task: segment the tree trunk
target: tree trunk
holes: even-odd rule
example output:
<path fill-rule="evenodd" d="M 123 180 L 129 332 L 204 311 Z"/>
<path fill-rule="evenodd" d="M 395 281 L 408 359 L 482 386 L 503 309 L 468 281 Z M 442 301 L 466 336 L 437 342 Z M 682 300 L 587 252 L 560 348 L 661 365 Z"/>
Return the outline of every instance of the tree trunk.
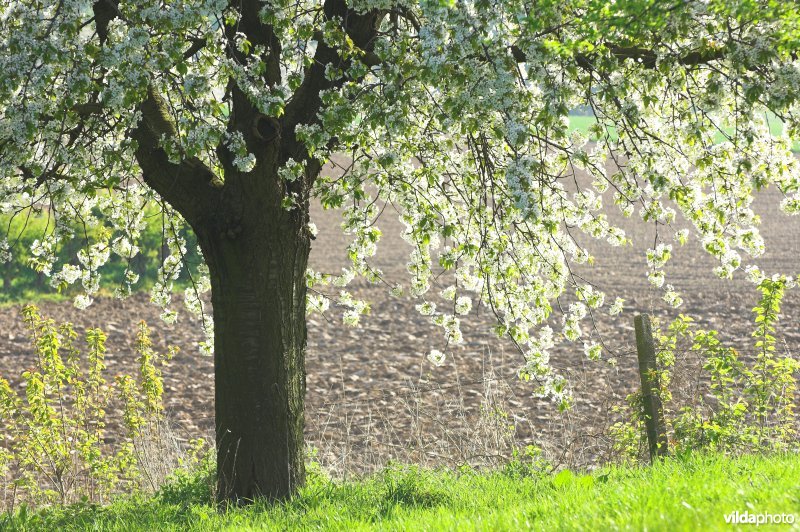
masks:
<path fill-rule="evenodd" d="M 305 319 L 306 271 L 310 247 L 306 226 L 307 210 L 298 208 L 291 212 L 281 209 L 279 201 L 258 201 L 239 198 L 234 216 L 217 216 L 198 232 L 211 275 L 215 336 L 215 387 L 218 500 L 242 503 L 261 497 L 274 500 L 288 498 L 304 482 L 304 455 L 303 440 L 304 418 L 306 323 Z"/>

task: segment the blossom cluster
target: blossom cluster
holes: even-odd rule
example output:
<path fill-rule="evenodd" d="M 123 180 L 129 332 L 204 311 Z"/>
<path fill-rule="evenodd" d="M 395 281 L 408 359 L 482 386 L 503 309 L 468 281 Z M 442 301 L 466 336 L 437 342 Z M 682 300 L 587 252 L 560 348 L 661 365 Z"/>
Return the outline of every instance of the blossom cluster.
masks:
<path fill-rule="evenodd" d="M 465 342 L 460 321 L 481 304 L 497 317 L 495 331 L 521 351 L 520 375 L 563 406 L 569 403 L 569 385 L 550 366 L 549 353 L 558 341 L 582 342 L 589 359 L 601 358 L 602 348 L 584 322 L 596 312 L 620 313 L 625 305 L 574 273 L 594 263 L 587 239 L 618 247 L 631 244 L 626 232 L 609 221 L 608 208 L 639 218 L 679 244 L 695 241 L 717 260 L 716 274 L 727 279 L 742 270 L 755 282 L 767 275 L 753 262 L 766 251 L 752 200 L 768 186 L 781 191 L 780 209 L 788 215 L 800 214 L 800 166 L 790 147 L 800 136 L 800 60 L 791 51 L 792 19 L 779 10 L 750 19 L 722 0 L 683 3 L 669 10 L 635 10 L 636 2 L 542 1 L 533 9 L 524 0 L 350 0 L 351 13 L 375 12 L 381 26 L 368 51 L 360 49 L 349 34 L 349 21 L 312 0 L 263 0 L 257 18 L 279 47 L 250 38 L 244 30 L 254 23 L 233 4 L 219 0 L 141 0 L 119 3 L 119 12 L 101 27 L 89 1 L 10 2 L 0 13 L 0 213 L 51 212 L 54 225 L 32 246 L 32 265 L 49 275 L 55 285 L 82 283 L 84 290 L 75 305 L 88 306 L 100 287 L 98 270 L 113 254 L 130 260 L 138 254 L 147 206 L 162 205 L 167 253 L 151 296 L 169 322 L 179 317 L 172 307 L 172 288 L 186 257 L 185 221 L 145 184 L 130 133 L 142 121 L 141 102 L 152 92 L 164 98 L 175 132 L 158 140 L 172 163 L 195 159 L 214 171 L 213 187 L 226 187 L 225 171 L 246 176 L 260 163 L 236 125 L 232 100 L 244 97 L 257 112 L 279 121 L 314 67 L 318 49 L 336 49 L 336 59 L 325 63 L 319 112 L 292 132 L 306 149 L 285 159 L 275 173 L 285 190 L 306 182 L 324 207 L 341 207 L 351 265 L 339 274 L 308 271 L 308 311 L 330 312 L 332 301 L 346 325 L 357 326 L 370 307 L 345 289 L 356 276 L 382 283 L 384 274 L 371 264 L 381 240 L 380 216 L 397 212 L 410 248 L 406 282 L 389 286 L 393 295 L 414 297 L 417 310 L 441 330 L 446 350 Z M 642 259 L 643 270 L 669 306 L 683 301 L 668 278 L 666 265 L 679 250 L 659 239 Z M 209 349 L 214 326 L 200 295 L 211 288 L 206 268 L 185 294 L 186 308 L 204 317 Z M 95 235 L 74 260 L 59 256 L 61 244 L 72 238 L 76 219 Z M 587 134 L 575 131 L 569 114 L 576 109 L 588 110 L 597 121 Z M 338 151 L 351 159 L 339 172 L 312 173 Z M 0 233 L 0 263 L 12 257 L 14 236 Z M 290 210 L 306 208 L 298 192 L 288 192 L 283 205 Z M 117 295 L 128 295 L 138 280 L 130 271 Z M 551 319 L 556 300 L 569 299 L 559 321 Z M 428 356 L 434 366 L 445 363 L 445 351 L 434 349 Z"/>

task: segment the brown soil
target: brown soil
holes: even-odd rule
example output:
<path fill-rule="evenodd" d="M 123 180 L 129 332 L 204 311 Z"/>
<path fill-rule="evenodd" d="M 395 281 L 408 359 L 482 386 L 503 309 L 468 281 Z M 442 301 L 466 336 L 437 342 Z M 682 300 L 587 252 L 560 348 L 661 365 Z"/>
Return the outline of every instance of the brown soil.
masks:
<path fill-rule="evenodd" d="M 553 365 L 572 378 L 577 403 L 573 410 L 560 415 L 551 403 L 532 397 L 532 385 L 515 378 L 521 359 L 509 344 L 490 333 L 492 319 L 486 309 L 476 308 L 464 322 L 465 344 L 449 352 L 445 365 L 436 369 L 425 358 L 431 348 L 444 348 L 441 333 L 414 310 L 415 300 L 392 297 L 384 286 L 355 281 L 351 291 L 371 302 L 372 312 L 358 328 L 348 328 L 315 314 L 309 318 L 307 421 L 308 442 L 319 449 L 321 461 L 336 473 L 371 470 L 390 459 L 411 460 L 427 464 L 489 463 L 509 450 L 508 426 L 515 426 L 515 441 L 542 444 L 552 458 L 576 465 L 601 460 L 608 447 L 604 429 L 613 418 L 609 409 L 637 387 L 632 316 L 645 310 L 664 317 L 676 315 L 648 285 L 643 250 L 652 245 L 655 228 L 622 218 L 610 208 L 611 221 L 620 222 L 634 240 L 634 246 L 622 249 L 595 244 L 596 264 L 585 274 L 612 299 L 618 295 L 627 300 L 626 312 L 613 318 L 602 312 L 595 316 L 596 331 L 614 352 L 598 363 L 586 360 L 581 345 L 563 344 L 553 354 Z M 178 345 L 182 352 L 165 367 L 165 397 L 170 416 L 187 436 L 210 435 L 213 428 L 213 360 L 198 353 L 197 342 L 203 338 L 198 323 L 183 311 L 177 324 L 169 327 L 159 320 L 159 311 L 142 294 L 123 301 L 103 298 L 81 313 L 68 303 L 41 303 L 42 313 L 55 319 L 72 321 L 80 327 L 99 326 L 109 334 L 108 368 L 111 374 L 135 371 L 133 341 L 136 322 L 143 319 L 152 327 L 157 348 Z M 667 280 L 681 292 L 685 302 L 680 312 L 695 317 L 701 325 L 720 329 L 724 337 L 747 351 L 752 342 L 749 336 L 757 293 L 740 273 L 734 281 L 720 281 L 710 272 L 715 263 L 692 241 L 676 251 L 667 271 Z M 756 201 L 769 251 L 759 262 L 766 270 L 797 274 L 800 255 L 800 218 L 788 218 L 777 211 L 778 195 L 770 190 Z M 14 378 L 32 363 L 32 352 L 24 333 L 18 306 L 0 308 L 0 374 Z M 316 270 L 334 272 L 347 265 L 345 248 L 348 241 L 339 228 L 339 212 L 314 209 L 313 220 L 320 230 L 312 251 L 312 264 Z M 390 281 L 404 281 L 409 248 L 399 237 L 400 224 L 388 208 L 379 224 L 384 234 L 375 263 Z M 797 291 L 790 291 L 784 301 L 779 339 L 796 351 L 800 343 L 800 300 Z"/>

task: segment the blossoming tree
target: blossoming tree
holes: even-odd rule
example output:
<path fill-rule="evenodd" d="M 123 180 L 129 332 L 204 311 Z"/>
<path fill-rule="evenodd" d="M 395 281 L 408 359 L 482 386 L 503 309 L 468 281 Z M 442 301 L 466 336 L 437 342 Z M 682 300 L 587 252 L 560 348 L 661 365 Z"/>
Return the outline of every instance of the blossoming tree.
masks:
<path fill-rule="evenodd" d="M 400 215 L 411 250 L 408 283 L 390 289 L 419 299 L 418 309 L 441 327 L 448 342 L 460 343 L 459 317 L 478 299 L 497 316 L 497 331 L 521 350 L 521 375 L 562 404 L 568 400 L 565 383 L 548 365 L 548 350 L 558 338 L 581 339 L 581 320 L 593 309 L 621 310 L 621 300 L 608 305 L 603 294 L 572 274 L 572 265 L 591 262 L 591 255 L 573 238 L 577 232 L 621 246 L 628 238 L 604 215 L 604 197 L 628 215 L 669 228 L 677 214 L 690 221 L 700 245 L 719 260 L 718 275 L 728 277 L 764 248 L 750 204 L 756 191 L 772 185 L 785 194 L 780 207 L 790 215 L 800 211 L 798 163 L 790 152 L 792 138 L 798 139 L 800 78 L 798 10 L 794 3 L 763 0 L 323 0 L 9 0 L 0 7 L 0 211 L 25 216 L 40 210 L 53 220 L 46 235 L 34 244 L 34 264 L 58 285 L 83 284 L 76 306 L 87 306 L 99 287 L 98 269 L 112 254 L 135 257 L 146 204 L 162 204 L 169 249 L 153 297 L 171 321 L 170 293 L 187 248 L 180 229 L 188 223 L 197 236 L 205 266 L 185 296 L 187 307 L 203 316 L 214 352 L 219 495 L 226 500 L 287 497 L 303 480 L 306 311 L 325 311 L 331 301 L 318 286 L 344 287 L 356 274 L 378 282 L 382 274 L 369 264 L 380 236 L 375 220 L 387 203 Z M 310 201 L 344 209 L 344 229 L 354 237 L 349 249 L 352 266 L 338 277 L 308 270 L 308 257 L 315 230 L 309 219 Z M 648 252 L 652 280 L 671 304 L 680 305 L 680 297 L 664 280 L 661 268 L 671 255 L 671 245 L 663 241 Z M 77 257 L 59 257 L 60 244 L 74 236 L 75 221 L 104 228 Z M 543 326 L 555 298 L 569 291 L 576 295 L 558 332 Z M 355 324 L 368 305 L 342 291 L 334 298 L 346 324 Z M 448 269 L 452 284 L 441 293 L 454 304 L 438 310 L 429 294 L 433 273 Z M 569 111 L 581 107 L 597 117 L 589 136 L 570 128 Z M 6 261 L 14 251 L 14 235 L 1 233 L 0 252 Z M 338 173 L 324 166 L 334 152 L 348 156 Z M 210 288 L 213 314 L 208 317 L 200 294 Z M 138 279 L 130 272 L 118 292 L 128 294 Z M 772 135 L 769 122 L 783 123 L 783 134 Z M 601 348 L 589 344 L 586 352 L 595 357 Z"/>

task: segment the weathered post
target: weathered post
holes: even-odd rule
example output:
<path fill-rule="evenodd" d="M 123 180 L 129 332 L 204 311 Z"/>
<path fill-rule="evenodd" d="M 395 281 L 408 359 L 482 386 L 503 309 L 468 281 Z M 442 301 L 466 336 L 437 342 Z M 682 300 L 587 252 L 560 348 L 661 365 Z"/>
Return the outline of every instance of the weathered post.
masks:
<path fill-rule="evenodd" d="M 655 343 L 653 337 L 650 316 L 646 314 L 638 315 L 634 319 L 641 387 L 650 458 L 652 463 L 657 457 L 666 456 L 668 448 L 667 443 L 666 426 L 663 414 L 663 407 L 658 390 Z"/>

